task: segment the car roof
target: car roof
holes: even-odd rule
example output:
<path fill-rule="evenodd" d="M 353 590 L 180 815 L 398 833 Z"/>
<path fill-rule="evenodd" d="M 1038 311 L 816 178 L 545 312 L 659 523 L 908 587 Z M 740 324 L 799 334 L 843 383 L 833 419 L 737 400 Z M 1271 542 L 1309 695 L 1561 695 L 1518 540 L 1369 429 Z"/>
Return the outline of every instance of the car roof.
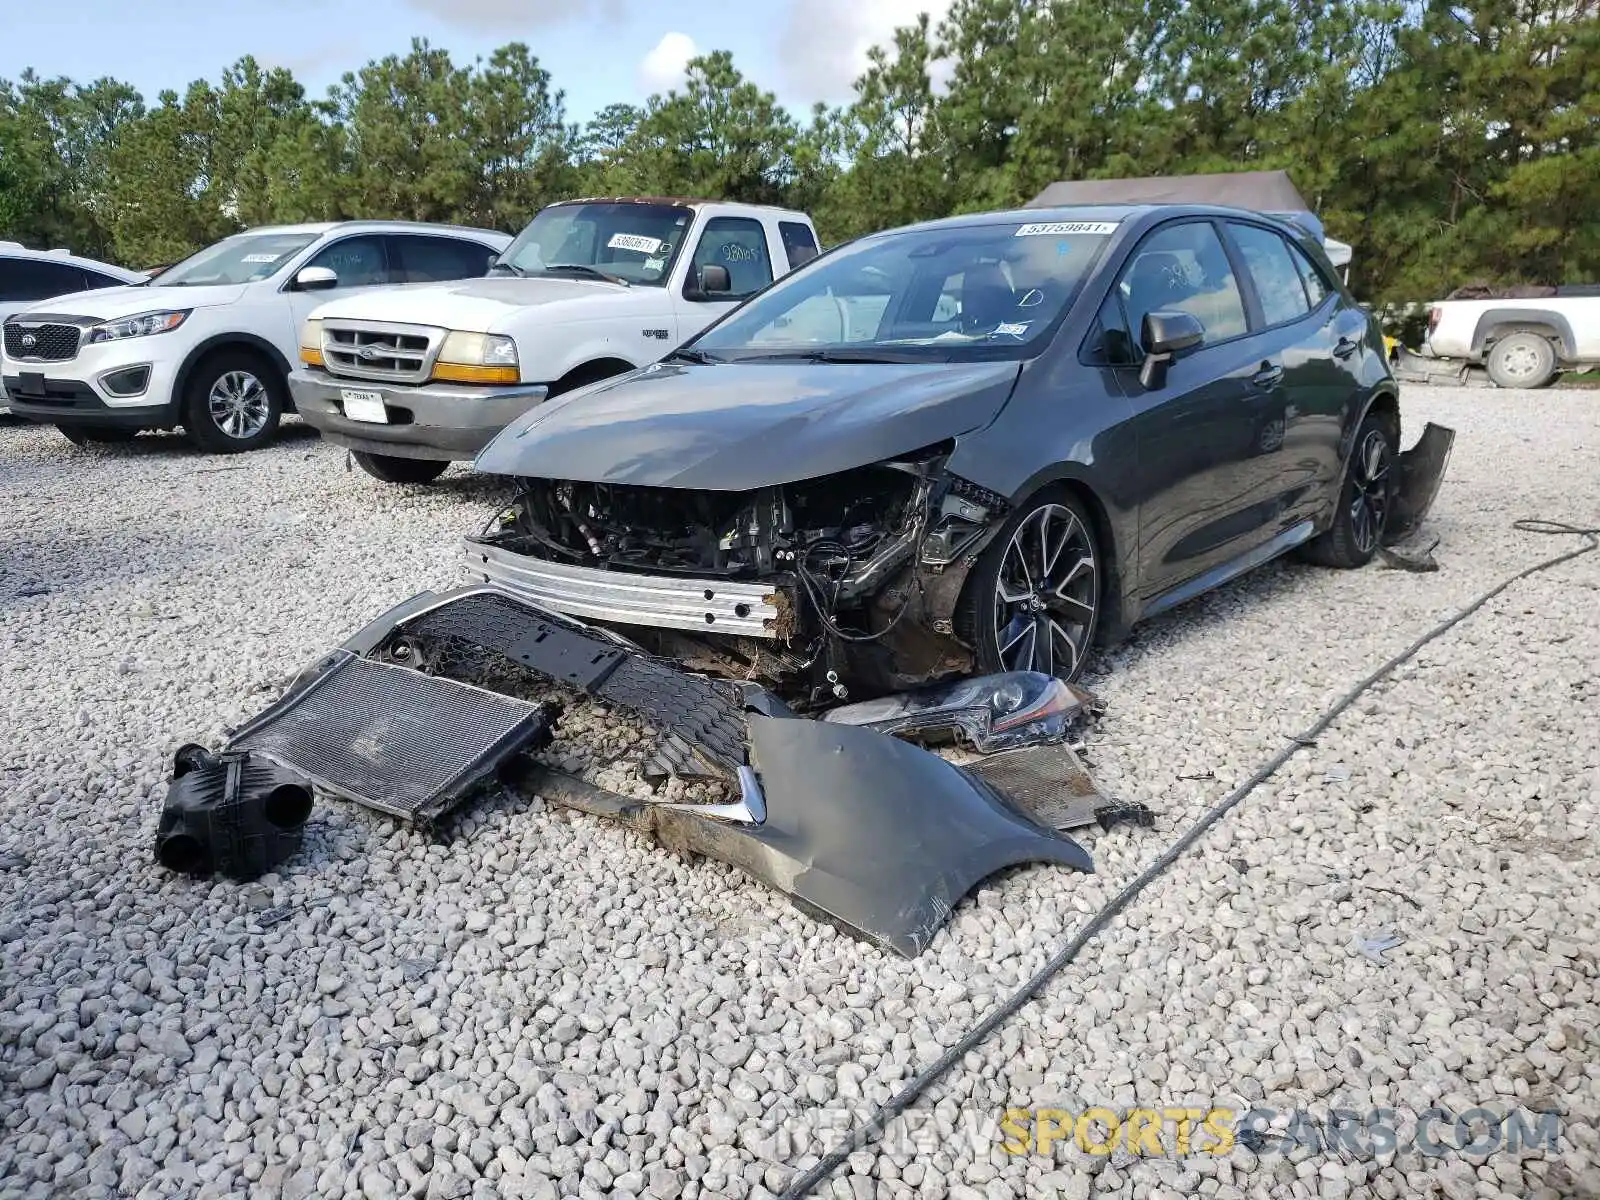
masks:
<path fill-rule="evenodd" d="M 490 229 L 438 223 L 383 219 L 372 219 L 255 226 L 228 236 L 233 237 L 249 235 L 302 233 L 320 235 L 338 231 L 409 232 L 427 231 L 477 235 L 509 240 L 510 235 Z"/>
<path fill-rule="evenodd" d="M 1283 226 L 1290 223 L 1265 213 L 1227 206 L 1189 203 L 1164 204 L 1115 204 L 1075 205 L 1016 209 L 966 214 L 904 226 L 898 231 L 974 227 L 997 224 L 1042 224 L 1074 222 L 1103 222 L 1147 224 L 1155 220 L 1181 216 L 1244 218 Z"/>
<path fill-rule="evenodd" d="M 131 282 L 142 280 L 147 277 L 137 271 L 74 254 L 64 247 L 45 250 L 31 249 L 16 241 L 0 241 L 0 257 L 6 257 L 67 263 L 110 275 Z"/>
<path fill-rule="evenodd" d="M 678 196 L 651 196 L 631 195 L 627 196 L 594 196 L 574 198 L 552 202 L 548 207 L 554 207 L 590 203 L 661 205 L 704 208 L 730 208 L 768 212 L 781 216 L 809 220 L 808 214 L 779 206 L 700 197 Z"/>

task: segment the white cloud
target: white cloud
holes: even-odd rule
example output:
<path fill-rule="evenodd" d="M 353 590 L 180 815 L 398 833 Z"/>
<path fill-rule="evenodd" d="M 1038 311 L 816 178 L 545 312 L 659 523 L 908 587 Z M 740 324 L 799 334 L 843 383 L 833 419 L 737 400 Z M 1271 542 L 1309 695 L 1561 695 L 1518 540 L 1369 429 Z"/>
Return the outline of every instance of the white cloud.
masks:
<path fill-rule="evenodd" d="M 805 106 L 819 100 L 835 103 L 851 98 L 853 82 L 867 69 L 867 53 L 874 45 L 892 46 L 894 29 L 914 23 L 920 13 L 929 12 L 934 28 L 951 7 L 952 0 L 791 0 L 779 44 L 782 48 L 778 61 L 782 93 L 788 102 Z"/>
<path fill-rule="evenodd" d="M 622 0 L 406 0 L 410 7 L 435 16 L 453 25 L 493 34 L 516 35 L 562 23 L 587 21 L 591 19 L 614 20 L 622 14 Z"/>
<path fill-rule="evenodd" d="M 674 31 L 666 34 L 644 57 L 638 69 L 638 85 L 647 94 L 664 93 L 683 82 L 688 62 L 700 53 L 693 39 L 683 33 Z"/>

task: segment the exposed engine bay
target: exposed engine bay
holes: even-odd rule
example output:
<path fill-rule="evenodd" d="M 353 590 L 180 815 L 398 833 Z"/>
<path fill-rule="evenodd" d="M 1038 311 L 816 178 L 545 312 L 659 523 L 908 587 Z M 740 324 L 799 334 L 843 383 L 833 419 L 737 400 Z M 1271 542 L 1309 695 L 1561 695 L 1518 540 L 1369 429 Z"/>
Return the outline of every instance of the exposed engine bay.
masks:
<path fill-rule="evenodd" d="M 972 648 L 958 636 L 954 612 L 971 558 L 1008 509 L 1007 500 L 942 471 L 944 447 L 937 448 L 826 477 L 735 493 L 540 479 L 524 480 L 516 504 L 500 517 L 497 530 L 469 543 L 469 554 L 489 548 L 522 559 L 516 573 L 525 580 L 541 574 L 538 562 L 570 568 L 579 574 L 562 577 L 587 598 L 554 607 L 613 626 L 641 647 L 713 675 L 763 683 L 803 708 L 880 695 L 972 671 Z M 626 586 L 619 573 L 649 575 L 656 595 L 671 592 L 670 602 L 646 610 L 620 597 L 609 605 L 599 593 Z M 679 599 L 711 601 L 734 596 L 732 612 L 669 613 Z M 557 601 L 534 580 L 533 599 Z M 604 586 L 587 572 L 616 572 Z M 505 575 L 489 569 L 485 577 L 507 584 Z"/>

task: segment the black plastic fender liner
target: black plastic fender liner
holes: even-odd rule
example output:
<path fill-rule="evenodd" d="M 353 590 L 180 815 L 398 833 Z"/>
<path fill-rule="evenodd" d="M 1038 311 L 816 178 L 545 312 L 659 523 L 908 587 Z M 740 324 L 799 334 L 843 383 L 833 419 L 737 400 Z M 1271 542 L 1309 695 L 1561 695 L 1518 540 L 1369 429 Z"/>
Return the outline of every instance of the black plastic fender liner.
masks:
<path fill-rule="evenodd" d="M 753 758 L 766 804 L 761 824 L 736 823 L 609 793 L 556 771 L 538 771 L 523 785 L 557 803 L 622 822 L 679 852 L 699 853 L 734 866 L 783 893 L 804 910 L 907 959 L 922 953 L 971 888 L 1003 868 L 1039 860 L 1092 873 L 1092 856 L 1072 837 L 1037 824 L 975 776 L 912 744 L 865 729 L 752 713 L 748 717 Z"/>
<path fill-rule="evenodd" d="M 1398 462 L 1400 475 L 1394 509 L 1389 520 L 1384 539 L 1386 544 L 1402 540 L 1415 530 L 1430 510 L 1438 494 L 1452 451 L 1456 433 L 1451 429 L 1429 422 L 1415 446 L 1399 455 Z"/>

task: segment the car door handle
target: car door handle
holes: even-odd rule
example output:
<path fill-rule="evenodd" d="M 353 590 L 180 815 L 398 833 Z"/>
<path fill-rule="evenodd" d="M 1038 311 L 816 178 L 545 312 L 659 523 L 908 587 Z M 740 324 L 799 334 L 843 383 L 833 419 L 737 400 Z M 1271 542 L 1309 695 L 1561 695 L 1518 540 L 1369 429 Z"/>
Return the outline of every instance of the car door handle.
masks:
<path fill-rule="evenodd" d="M 1359 349 L 1360 343 L 1346 336 L 1341 336 L 1332 351 L 1335 357 L 1342 359 L 1346 359 L 1352 355 Z"/>
<path fill-rule="evenodd" d="M 1267 389 L 1275 386 L 1282 380 L 1284 373 L 1282 367 L 1269 363 L 1264 362 L 1258 372 L 1251 377 L 1250 381 L 1253 386 L 1262 389 Z"/>

